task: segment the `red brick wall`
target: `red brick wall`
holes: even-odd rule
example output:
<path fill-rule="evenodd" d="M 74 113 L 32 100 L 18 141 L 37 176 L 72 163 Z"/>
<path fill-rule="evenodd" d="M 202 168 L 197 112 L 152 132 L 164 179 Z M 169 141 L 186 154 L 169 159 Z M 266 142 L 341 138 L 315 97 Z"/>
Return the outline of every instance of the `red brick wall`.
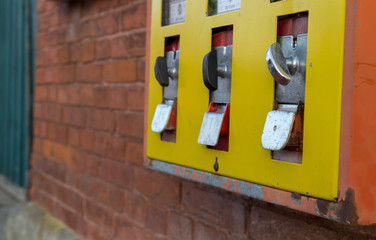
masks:
<path fill-rule="evenodd" d="M 146 0 L 98 0 L 76 1 L 71 4 L 38 0 L 37 63 L 34 114 L 34 128 L 30 196 L 32 200 L 63 221 L 80 235 L 88 239 L 271 239 L 352 239 L 360 239 L 370 233 L 359 234 L 359 229 L 348 228 L 326 220 L 310 216 L 235 195 L 216 189 L 147 170 L 143 166 L 143 137 L 146 23 Z"/>

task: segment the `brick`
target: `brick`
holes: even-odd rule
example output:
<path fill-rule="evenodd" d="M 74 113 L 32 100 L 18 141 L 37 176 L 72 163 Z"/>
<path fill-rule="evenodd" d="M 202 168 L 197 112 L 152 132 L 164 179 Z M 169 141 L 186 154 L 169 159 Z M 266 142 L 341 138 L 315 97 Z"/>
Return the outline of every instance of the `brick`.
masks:
<path fill-rule="evenodd" d="M 66 171 L 67 173 L 66 166 L 60 162 L 55 161 L 48 159 L 46 159 L 42 157 L 38 163 L 37 168 L 43 172 L 44 174 L 48 175 L 57 180 L 64 181 L 66 177 Z"/>
<path fill-rule="evenodd" d="M 36 86 L 35 89 L 35 100 L 38 101 L 48 101 L 48 86 Z"/>
<path fill-rule="evenodd" d="M 118 7 L 127 5 L 133 2 L 133 0 L 113 0 L 112 3 L 112 7 Z"/>
<path fill-rule="evenodd" d="M 145 59 L 140 59 L 138 62 L 138 72 L 137 77 L 138 81 L 143 82 L 144 82 L 145 78 Z"/>
<path fill-rule="evenodd" d="M 97 178 L 86 175 L 82 175 L 80 178 L 80 190 L 85 193 L 89 197 L 94 199 L 119 212 L 123 210 L 124 196 L 124 190 L 108 183 Z"/>
<path fill-rule="evenodd" d="M 146 4 L 147 3 L 143 2 L 141 3 L 133 6 L 121 12 L 122 29 L 125 30 L 140 28 L 144 28 L 146 25 Z"/>
<path fill-rule="evenodd" d="M 46 63 L 45 57 L 45 53 L 42 51 L 37 51 L 36 54 L 36 58 L 35 56 L 36 61 L 36 65 L 37 67 L 41 67 L 45 66 L 45 61 Z"/>
<path fill-rule="evenodd" d="M 66 29 L 65 27 L 61 27 L 56 29 L 55 29 L 48 32 L 47 35 L 47 45 L 45 45 L 51 47 L 55 47 L 61 45 L 62 45 L 65 43 Z"/>
<path fill-rule="evenodd" d="M 86 110 L 78 107 L 74 107 L 66 106 L 64 107 L 63 108 L 63 123 L 73 126 L 80 127 L 84 127 L 86 124 Z"/>
<path fill-rule="evenodd" d="M 46 140 L 43 140 L 42 145 L 42 152 L 46 157 L 51 158 L 64 163 L 68 165 L 72 165 L 72 149 L 64 145 L 59 143 Z"/>
<path fill-rule="evenodd" d="M 230 198 L 230 196 L 226 197 L 222 192 L 216 190 L 216 191 L 205 188 L 203 189 L 199 188 L 194 184 L 186 182 L 183 182 L 182 189 L 182 203 L 183 209 L 189 213 L 196 215 L 201 219 L 234 232 L 241 233 L 245 232 L 246 207 L 243 201 L 234 197 Z"/>
<path fill-rule="evenodd" d="M 46 66 L 57 65 L 55 64 L 59 63 L 58 52 L 58 48 L 52 48 L 48 49 L 43 52 L 44 54 L 45 61 L 44 64 Z"/>
<path fill-rule="evenodd" d="M 84 39 L 89 37 L 91 33 L 91 28 L 92 22 L 88 20 L 89 21 L 82 21 L 78 24 L 76 29 L 77 39 Z"/>
<path fill-rule="evenodd" d="M 99 17 L 95 19 L 90 22 L 90 34 L 92 37 L 96 37 L 101 36 L 113 34 L 117 32 L 118 32 L 118 28 L 119 16 L 117 12 L 113 12 Z"/>
<path fill-rule="evenodd" d="M 77 192 L 72 189 L 74 188 L 67 187 L 60 185 L 56 184 L 57 193 L 55 197 L 68 206 L 74 209 L 77 215 L 78 214 L 82 214 L 82 198 Z"/>
<path fill-rule="evenodd" d="M 39 181 L 40 181 L 39 189 L 40 189 L 46 193 L 50 194 L 50 195 L 55 197 L 57 194 L 57 189 L 56 182 L 51 180 L 53 179 L 52 178 L 47 176 L 46 174 L 42 173 L 40 173 L 39 177 L 40 177 Z"/>
<path fill-rule="evenodd" d="M 101 161 L 99 157 L 95 155 L 88 153 L 83 152 L 83 151 L 76 150 L 73 154 L 73 162 L 74 166 L 83 171 L 90 173 L 94 175 L 97 175 L 99 171 L 100 161 Z"/>
<path fill-rule="evenodd" d="M 62 64 L 66 64 L 69 63 L 70 59 L 69 52 L 69 47 L 67 46 L 62 46 L 64 47 L 59 47 L 57 51 L 58 51 L 57 56 L 58 54 L 58 63 Z"/>
<path fill-rule="evenodd" d="M 48 101 L 52 102 L 56 102 L 57 101 L 58 87 L 55 85 L 49 85 L 47 88 L 47 93 L 48 91 L 47 95 Z"/>
<path fill-rule="evenodd" d="M 102 227 L 90 222 L 87 224 L 88 232 L 88 233 L 86 237 L 89 240 L 104 240 L 113 239 L 112 233 L 108 231 L 103 230 Z"/>
<path fill-rule="evenodd" d="M 126 161 L 137 165 L 142 166 L 144 161 L 143 156 L 144 154 L 143 149 L 143 145 L 141 142 L 129 141 L 128 141 L 126 145 L 125 158 Z"/>
<path fill-rule="evenodd" d="M 271 239 L 275 240 L 282 239 L 286 240 L 293 239 L 309 239 L 314 240 L 318 239 L 322 240 L 327 239 L 340 239 L 336 233 L 328 229 L 310 224 L 305 221 L 299 220 L 292 216 L 286 216 L 260 207 L 256 205 L 251 208 L 250 220 L 248 227 L 248 233 L 252 238 L 257 239 L 264 239 L 266 240 Z"/>
<path fill-rule="evenodd" d="M 40 171 L 34 168 L 33 167 L 30 171 L 30 187 L 31 187 L 33 191 L 41 191 L 41 187 L 43 179 L 43 177 L 41 175 Z"/>
<path fill-rule="evenodd" d="M 203 224 L 199 222 L 195 224 L 194 233 L 194 239 L 197 240 L 204 240 L 211 239 L 222 240 L 226 240 L 227 238 L 226 234 L 223 232 L 210 226 Z"/>
<path fill-rule="evenodd" d="M 97 13 L 97 3 L 100 1 L 84 1 L 83 3 L 82 1 L 81 12 L 81 17 L 88 18 L 86 17 L 91 17 Z"/>
<path fill-rule="evenodd" d="M 143 222 L 146 216 L 147 205 L 145 199 L 140 195 L 136 193 L 125 191 L 124 210 L 123 208 L 124 213 L 128 215 L 130 218 L 135 220 L 139 222 Z"/>
<path fill-rule="evenodd" d="M 123 187 L 130 190 L 133 189 L 134 181 L 134 172 L 132 167 L 122 163 L 116 162 L 108 159 L 103 161 L 101 166 L 100 173 L 100 177 L 115 184 Z"/>
<path fill-rule="evenodd" d="M 80 131 L 76 128 L 72 128 L 71 126 L 68 130 L 68 144 L 72 146 L 76 146 L 76 147 L 80 145 Z"/>
<path fill-rule="evenodd" d="M 111 184 L 109 184 L 108 187 L 108 196 L 109 196 L 107 204 L 109 207 L 119 212 L 123 210 L 124 206 L 124 189 L 117 187 Z"/>
<path fill-rule="evenodd" d="M 80 61 L 81 55 L 81 47 L 80 49 L 81 45 L 78 43 L 73 43 L 69 45 L 69 50 L 70 62 L 72 63 L 76 63 Z"/>
<path fill-rule="evenodd" d="M 180 183 L 175 179 L 169 176 L 153 171 L 148 170 L 141 168 L 136 168 L 135 175 L 135 181 L 137 190 L 146 196 L 152 199 L 157 202 L 173 207 L 178 207 L 180 202 Z"/>
<path fill-rule="evenodd" d="M 104 81 L 109 82 L 133 82 L 137 81 L 137 61 L 135 60 L 124 60 L 122 61 L 106 63 L 105 63 L 103 67 L 103 77 Z"/>
<path fill-rule="evenodd" d="M 93 61 L 95 58 L 95 42 L 93 41 L 85 41 L 87 42 L 83 42 L 81 46 L 81 61 L 85 63 Z"/>
<path fill-rule="evenodd" d="M 112 2 L 115 0 L 108 0 L 106 1 L 100 1 L 96 3 L 96 7 L 98 12 L 102 12 L 106 11 L 110 9 L 112 5 Z"/>
<path fill-rule="evenodd" d="M 42 16 L 38 16 L 38 20 L 37 18 L 38 23 L 37 25 L 39 27 L 37 28 L 38 32 L 42 32 L 45 31 L 50 27 L 49 23 L 50 15 L 44 15 Z"/>
<path fill-rule="evenodd" d="M 59 18 L 58 11 L 51 11 L 47 13 L 49 16 L 48 20 L 49 22 L 49 27 L 50 29 L 58 26 L 59 22 Z"/>
<path fill-rule="evenodd" d="M 96 42 L 96 57 L 98 60 L 102 60 L 107 59 L 111 56 L 111 45 L 109 40 L 105 39 L 104 40 L 100 40 Z"/>
<path fill-rule="evenodd" d="M 103 181 L 99 179 L 86 174 L 80 176 L 79 181 L 79 189 L 89 197 L 94 199 L 96 201 L 106 204 L 107 202 L 108 197 L 107 184 Z"/>
<path fill-rule="evenodd" d="M 103 101 L 110 98 L 109 97 L 111 94 L 108 87 L 97 87 L 95 88 L 94 89 L 94 106 L 98 108 L 108 108 L 109 104 L 108 101 Z"/>
<path fill-rule="evenodd" d="M 57 10 L 58 12 L 59 25 L 64 25 L 69 22 L 71 14 L 71 8 L 68 4 L 64 3 L 65 4 L 61 4 Z M 65 42 L 65 37 L 64 40 Z"/>
<path fill-rule="evenodd" d="M 37 119 L 43 118 L 43 112 L 44 104 L 42 104 L 37 102 L 35 104 L 34 103 L 33 116 Z"/>
<path fill-rule="evenodd" d="M 36 45 L 37 49 L 41 49 L 47 46 L 48 42 L 47 34 L 49 33 L 39 33 L 38 35 L 37 33 L 36 40 Z"/>
<path fill-rule="evenodd" d="M 107 157 L 115 160 L 124 161 L 125 159 L 126 146 L 126 142 L 124 138 L 118 137 L 112 137 L 110 140 L 110 142 L 107 149 L 106 154 Z"/>
<path fill-rule="evenodd" d="M 49 2 L 39 1 L 37 1 L 37 13 L 41 14 L 45 12 L 46 10 L 46 5 L 47 3 L 51 4 Z"/>
<path fill-rule="evenodd" d="M 78 213 L 71 210 L 66 207 L 58 202 L 57 201 L 54 211 L 55 216 L 59 218 L 61 220 L 68 226 L 77 232 L 81 232 L 82 234 L 82 229 L 85 229 L 85 221 Z"/>
<path fill-rule="evenodd" d="M 134 112 L 132 113 L 118 113 L 116 122 L 117 124 L 117 128 L 116 130 L 121 134 L 128 136 L 138 138 L 143 138 L 144 122 L 143 113 Z"/>
<path fill-rule="evenodd" d="M 38 136 L 34 136 L 32 144 L 33 144 L 32 147 L 32 151 L 35 153 L 41 153 L 43 149 L 43 143 L 42 139 L 37 137 Z"/>
<path fill-rule="evenodd" d="M 184 216 L 182 216 L 181 212 L 180 214 L 175 212 L 170 212 L 168 216 L 167 229 L 167 236 L 171 237 L 173 239 L 187 240 L 191 240 L 192 238 L 193 228 L 193 224 L 192 220 Z"/>
<path fill-rule="evenodd" d="M 46 137 L 48 134 L 48 126 L 47 122 L 44 121 L 34 120 L 33 125 L 33 134 L 36 136 L 42 137 Z"/>
<path fill-rule="evenodd" d="M 43 108 L 43 117 L 48 120 L 56 122 L 60 122 L 62 117 L 62 109 L 60 105 L 56 104 L 45 104 Z"/>
<path fill-rule="evenodd" d="M 68 132 L 68 128 L 65 126 L 53 123 L 49 123 L 48 126 L 48 137 L 53 140 L 60 141 L 64 143 L 67 142 Z"/>
<path fill-rule="evenodd" d="M 115 217 L 115 212 L 101 204 L 98 203 L 90 200 L 86 200 L 88 201 L 85 201 L 85 216 L 87 216 L 90 220 L 94 222 L 103 228 L 108 229 L 106 230 L 112 231 L 114 227 Z"/>
<path fill-rule="evenodd" d="M 33 190 L 30 195 L 32 201 L 35 202 L 36 202 L 49 212 L 52 213 L 55 208 L 56 203 L 54 199 L 52 197 L 37 189 Z"/>
<path fill-rule="evenodd" d="M 145 56 L 146 38 L 146 32 L 143 30 L 144 31 L 132 33 L 130 36 L 130 48 L 129 46 L 130 51 L 130 55 L 133 57 L 140 57 Z"/>
<path fill-rule="evenodd" d="M 81 100 L 81 104 L 88 106 L 94 106 L 95 104 L 95 88 L 91 86 L 82 86 L 80 89 Z"/>
<path fill-rule="evenodd" d="M 90 64 L 88 65 L 80 65 L 76 67 L 76 74 L 75 74 L 77 83 L 78 82 L 88 82 L 92 83 L 99 82 L 101 81 L 101 77 L 102 67 L 100 64 Z"/>
<path fill-rule="evenodd" d="M 37 68 L 35 71 L 35 81 L 36 85 L 38 84 L 42 84 L 46 83 L 47 79 L 46 78 L 47 74 L 46 73 L 46 69 L 42 68 L 44 69 Z"/>
<path fill-rule="evenodd" d="M 144 229 L 138 226 L 131 221 L 131 220 L 124 216 L 118 216 L 116 219 L 116 234 L 114 240 L 132 239 L 133 240 L 150 240 L 152 239 L 152 235 Z"/>
<path fill-rule="evenodd" d="M 114 87 L 107 90 L 112 93 L 108 95 L 108 104 L 111 109 L 126 109 L 127 105 L 126 97 L 127 93 L 127 89 L 123 87 Z"/>
<path fill-rule="evenodd" d="M 81 100 L 80 91 L 81 91 L 80 86 L 74 85 L 66 85 L 62 86 L 58 86 L 57 91 L 57 101 L 60 103 L 74 105 L 79 105 Z"/>
<path fill-rule="evenodd" d="M 108 108 L 110 100 L 111 92 L 109 88 L 107 87 L 100 87 L 85 86 L 81 87 L 81 102 L 83 105 L 95 107 L 100 108 Z M 104 101 L 104 99 L 108 99 L 108 101 Z"/>
<path fill-rule="evenodd" d="M 171 239 L 163 235 L 159 234 L 154 234 L 153 236 L 153 240 L 168 240 Z"/>
<path fill-rule="evenodd" d="M 144 109 L 144 102 L 145 104 L 144 97 L 145 97 L 144 92 L 144 88 L 142 87 L 134 87 L 129 89 L 127 94 L 126 97 L 127 105 L 127 109 L 132 110 L 139 111 L 143 111 Z"/>
<path fill-rule="evenodd" d="M 40 162 L 42 162 L 42 156 L 40 154 L 32 152 L 30 158 L 30 166 L 32 167 L 36 167 L 40 166 Z"/>
<path fill-rule="evenodd" d="M 105 156 L 108 143 L 110 138 L 108 134 L 100 133 L 85 130 L 80 132 L 80 147 L 85 150 L 94 153 L 100 154 L 101 156 Z"/>
<path fill-rule="evenodd" d="M 146 214 L 145 218 L 144 223 L 146 227 L 154 232 L 158 233 L 165 234 L 166 228 L 166 224 L 167 214 L 166 209 L 163 208 L 153 203 L 149 202 L 146 207 Z"/>
<path fill-rule="evenodd" d="M 52 81 L 56 83 L 70 83 L 75 81 L 75 66 L 71 65 L 66 65 L 68 66 L 63 66 L 53 69 L 51 73 Z"/>
<path fill-rule="evenodd" d="M 129 56 L 130 46 L 130 39 L 128 34 L 126 35 L 120 36 L 113 39 L 112 38 L 111 45 L 111 57 L 114 58 L 123 58 Z"/>
<path fill-rule="evenodd" d="M 115 123 L 115 116 L 114 112 L 107 110 L 99 110 L 93 109 L 88 111 L 88 115 L 87 119 L 88 123 L 88 127 L 94 129 L 94 130 L 111 131 L 114 129 Z"/>
<path fill-rule="evenodd" d="M 73 188 L 78 188 L 78 174 L 76 169 L 74 168 L 66 168 L 66 176 L 64 182 L 65 183 L 70 186 L 75 187 Z"/>

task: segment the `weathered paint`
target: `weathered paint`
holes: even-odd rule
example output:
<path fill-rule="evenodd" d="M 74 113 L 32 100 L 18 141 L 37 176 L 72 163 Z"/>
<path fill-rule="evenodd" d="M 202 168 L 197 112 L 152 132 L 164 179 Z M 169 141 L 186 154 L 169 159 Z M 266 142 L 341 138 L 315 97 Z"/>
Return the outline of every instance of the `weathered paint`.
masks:
<path fill-rule="evenodd" d="M 214 174 L 177 165 L 156 160 L 151 160 L 147 162 L 146 167 L 165 173 L 179 177 L 188 180 L 205 184 L 245 196 L 298 210 L 315 215 L 323 217 L 342 223 L 352 224 L 357 222 L 358 218 L 355 210 L 354 199 L 354 195 L 352 190 L 348 190 L 345 201 L 333 202 L 314 198 L 267 187 L 251 183 Z"/>
<path fill-rule="evenodd" d="M 355 82 L 352 86 L 354 92 L 352 121 L 352 142 L 351 153 L 350 174 L 349 178 L 350 186 L 354 191 L 357 212 L 359 216 L 359 224 L 376 224 L 376 153 L 375 149 L 376 137 L 376 126 L 375 122 L 376 116 L 376 109 L 375 105 L 376 101 L 376 43 L 375 45 L 376 37 L 376 18 L 375 14 L 376 8 L 375 0 L 363 0 L 357 2 L 355 57 L 355 72 L 354 77 Z"/>

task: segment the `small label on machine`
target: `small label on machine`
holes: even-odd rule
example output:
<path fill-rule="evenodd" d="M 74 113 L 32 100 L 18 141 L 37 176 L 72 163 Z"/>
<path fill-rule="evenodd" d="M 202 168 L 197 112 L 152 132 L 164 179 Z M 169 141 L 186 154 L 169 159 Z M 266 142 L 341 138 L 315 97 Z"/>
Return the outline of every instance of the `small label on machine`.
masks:
<path fill-rule="evenodd" d="M 217 12 L 218 14 L 227 12 L 231 11 L 238 10 L 241 8 L 241 0 L 218 0 L 217 7 Z"/>
<path fill-rule="evenodd" d="M 170 16 L 169 22 L 170 24 L 174 24 L 178 23 L 185 22 L 186 14 L 186 0 L 170 0 Z"/>

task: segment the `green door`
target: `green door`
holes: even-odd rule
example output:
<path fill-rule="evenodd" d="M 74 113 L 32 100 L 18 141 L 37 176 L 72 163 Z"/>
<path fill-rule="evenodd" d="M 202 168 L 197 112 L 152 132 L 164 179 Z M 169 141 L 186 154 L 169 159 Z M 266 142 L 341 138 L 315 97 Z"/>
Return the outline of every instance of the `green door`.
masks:
<path fill-rule="evenodd" d="M 6 177 L 9 182 L 22 187 L 26 187 L 27 183 L 28 162 L 31 146 L 31 118 L 32 96 L 34 69 L 34 56 L 35 0 L 0 0 L 0 174 Z"/>

